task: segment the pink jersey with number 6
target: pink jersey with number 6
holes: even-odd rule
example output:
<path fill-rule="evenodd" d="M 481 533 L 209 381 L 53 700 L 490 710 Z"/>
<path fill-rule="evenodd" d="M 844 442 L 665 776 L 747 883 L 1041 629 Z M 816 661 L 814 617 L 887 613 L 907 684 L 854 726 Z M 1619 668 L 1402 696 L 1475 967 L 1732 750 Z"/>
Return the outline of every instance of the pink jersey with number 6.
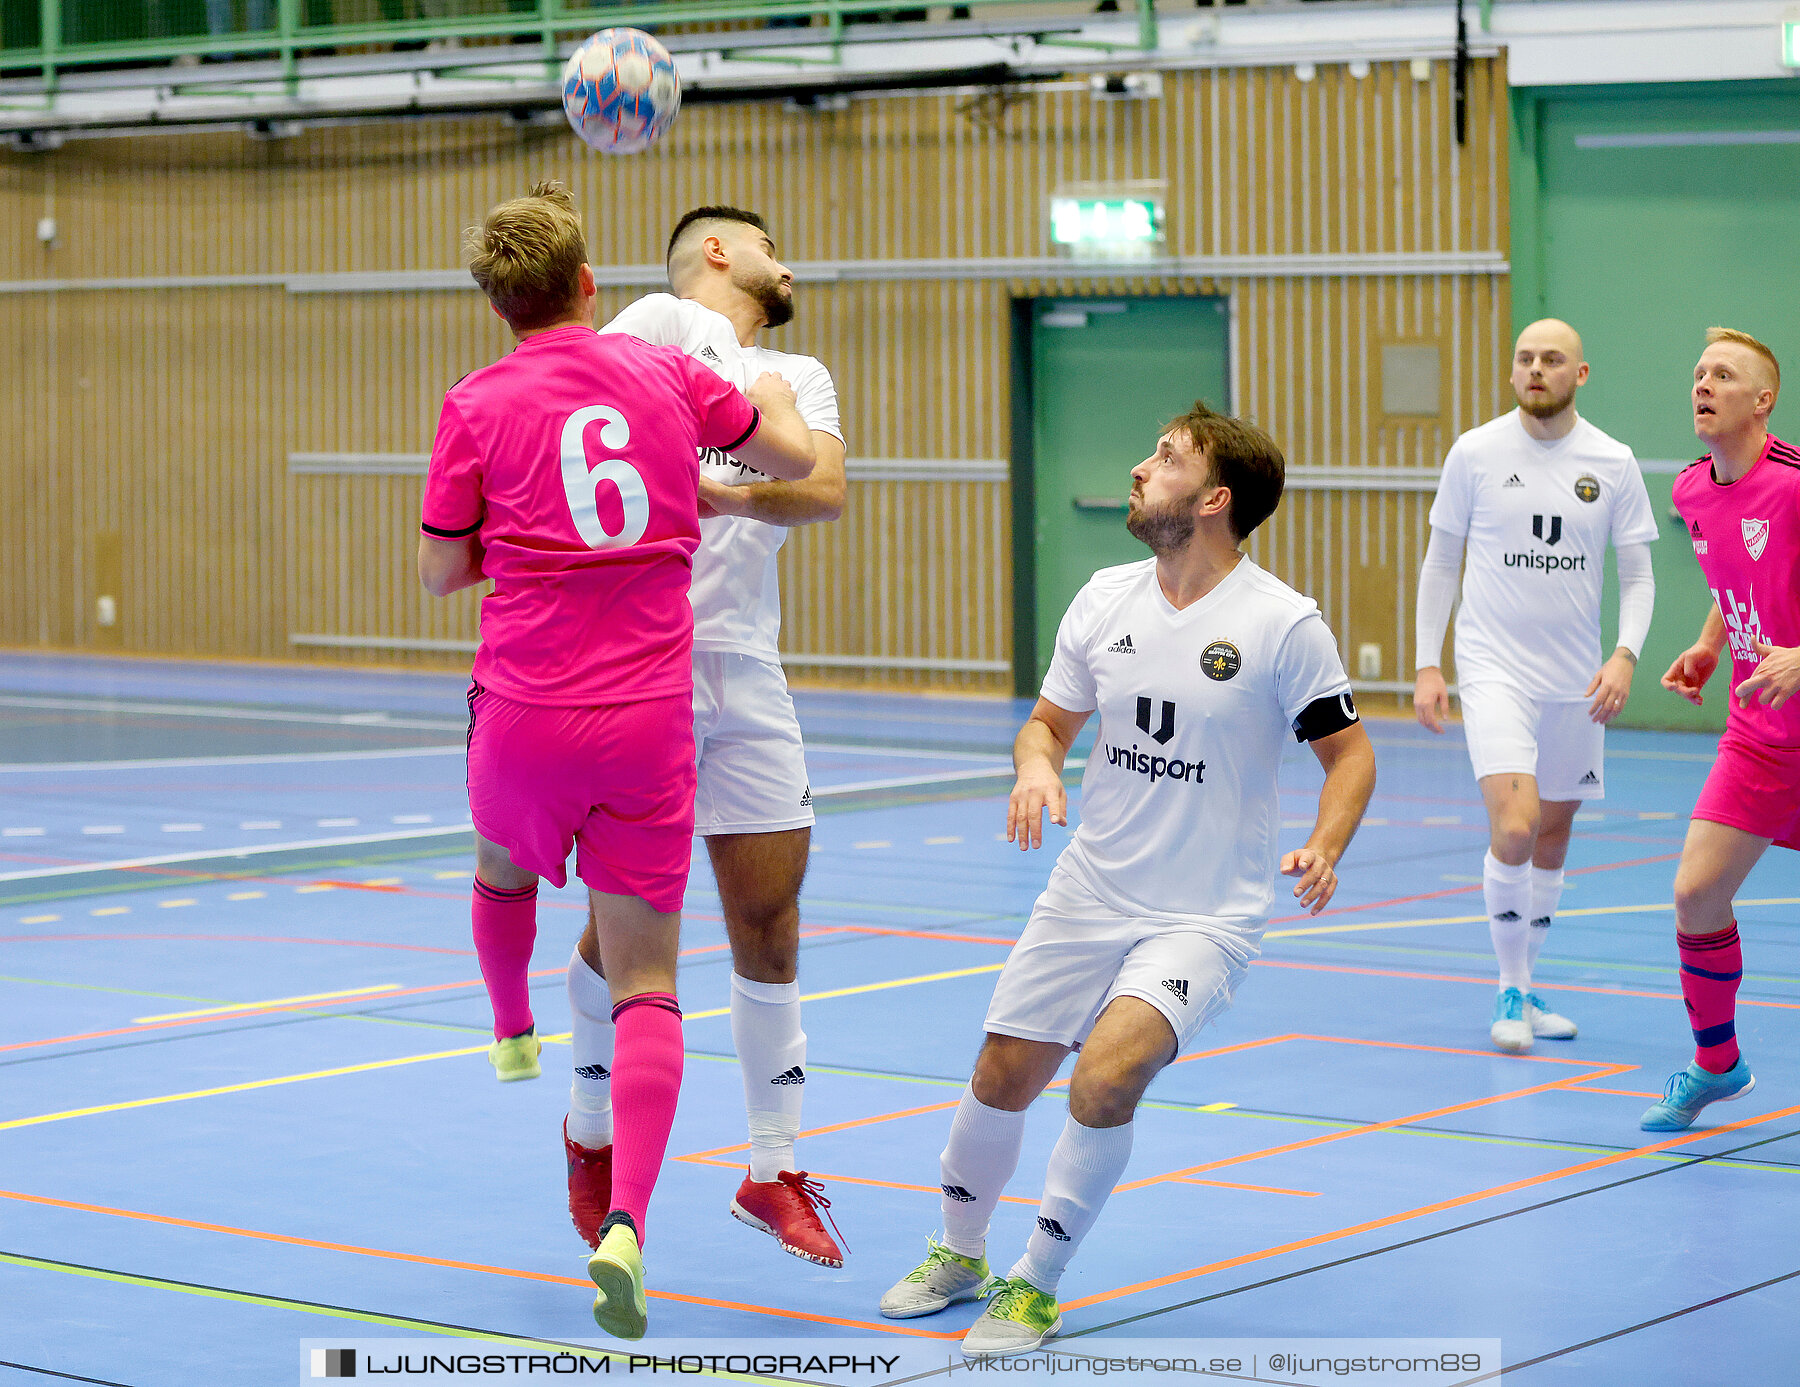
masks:
<path fill-rule="evenodd" d="M 421 529 L 437 540 L 477 535 L 493 590 L 481 603 L 481 643 L 472 668 L 475 683 L 523 704 L 572 707 L 626 703 L 691 692 L 692 613 L 688 597 L 692 558 L 699 541 L 697 448 L 735 449 L 756 432 L 760 415 L 737 388 L 680 351 L 572 325 L 531 335 L 500 361 L 467 375 L 447 393 L 428 470 Z"/>

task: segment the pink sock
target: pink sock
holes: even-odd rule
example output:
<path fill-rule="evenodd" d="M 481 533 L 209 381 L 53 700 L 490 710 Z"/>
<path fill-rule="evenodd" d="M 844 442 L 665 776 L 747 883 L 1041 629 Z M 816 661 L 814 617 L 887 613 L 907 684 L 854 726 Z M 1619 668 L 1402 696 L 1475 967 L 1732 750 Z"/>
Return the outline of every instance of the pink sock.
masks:
<path fill-rule="evenodd" d="M 503 1039 L 532 1029 L 534 1024 L 528 998 L 528 970 L 535 940 L 536 885 L 509 891 L 490 886 L 476 876 L 472 899 L 472 932 L 481 971 L 493 1011 L 495 1039 Z"/>
<path fill-rule="evenodd" d="M 626 999 L 613 1008 L 615 1039 L 612 1078 L 614 1117 L 614 1153 L 612 1183 L 612 1210 L 630 1215 L 643 1245 L 647 1207 L 663 1161 L 677 1105 L 683 1069 L 682 1013 L 674 995 L 644 992 Z"/>
<path fill-rule="evenodd" d="M 1690 935 L 1677 932 L 1681 985 L 1696 1046 L 1695 1062 L 1710 1073 L 1725 1073 L 1738 1061 L 1740 1053 L 1735 1034 L 1735 998 L 1742 975 L 1742 956 L 1736 921 L 1726 931 L 1707 935 Z"/>

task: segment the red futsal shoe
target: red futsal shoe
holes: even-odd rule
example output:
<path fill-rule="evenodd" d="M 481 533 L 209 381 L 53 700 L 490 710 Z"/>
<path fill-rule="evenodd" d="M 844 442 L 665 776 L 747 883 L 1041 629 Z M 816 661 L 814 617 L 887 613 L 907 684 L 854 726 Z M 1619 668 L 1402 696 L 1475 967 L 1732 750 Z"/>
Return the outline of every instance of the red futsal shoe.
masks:
<path fill-rule="evenodd" d="M 575 1228 L 590 1248 L 598 1249 L 601 1225 L 610 1210 L 613 1149 L 611 1144 L 598 1149 L 587 1148 L 569 1138 L 565 1118 L 564 1139 L 568 1178 L 568 1205 Z"/>
<path fill-rule="evenodd" d="M 731 1212 L 736 1219 L 773 1235 L 783 1250 L 812 1262 L 835 1268 L 843 1266 L 844 1254 L 819 1220 L 818 1209 L 829 1210 L 831 1201 L 824 1195 L 822 1185 L 802 1172 L 783 1171 L 773 1182 L 758 1182 L 746 1177 L 732 1201 Z M 833 1220 L 832 1233 L 837 1231 Z"/>

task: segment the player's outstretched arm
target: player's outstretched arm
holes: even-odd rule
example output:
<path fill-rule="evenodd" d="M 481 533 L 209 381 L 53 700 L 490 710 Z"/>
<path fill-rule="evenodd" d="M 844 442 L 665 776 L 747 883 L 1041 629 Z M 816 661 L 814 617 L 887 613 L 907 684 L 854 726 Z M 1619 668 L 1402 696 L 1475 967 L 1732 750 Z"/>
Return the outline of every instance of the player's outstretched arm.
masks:
<path fill-rule="evenodd" d="M 772 477 L 785 480 L 801 480 L 811 475 L 816 459 L 812 433 L 797 409 L 795 392 L 785 379 L 773 372 L 763 372 L 744 394 L 759 411 L 760 421 L 752 437 L 736 447 L 732 452 L 740 461 Z"/>
<path fill-rule="evenodd" d="M 1067 794 L 1061 776 L 1067 753 L 1091 713 L 1066 710 L 1041 697 L 1015 739 L 1013 755 L 1017 781 L 1009 799 L 1007 833 L 1008 842 L 1017 841 L 1021 851 L 1043 846 L 1043 817 L 1046 811 L 1056 824 L 1067 826 Z"/>
<path fill-rule="evenodd" d="M 1726 631 L 1723 618 L 1716 605 L 1708 611 L 1702 630 L 1695 643 L 1676 658 L 1661 680 L 1662 687 L 1679 694 L 1698 707 L 1703 703 L 1702 689 L 1717 668 L 1719 652 L 1724 644 Z"/>
<path fill-rule="evenodd" d="M 1309 743 L 1326 773 L 1315 824 L 1305 846 L 1282 857 L 1281 874 L 1299 878 L 1293 892 L 1310 914 L 1318 914 L 1334 895 L 1337 883 L 1335 866 L 1347 848 L 1365 812 L 1376 782 L 1376 764 L 1372 745 L 1361 722 Z"/>
<path fill-rule="evenodd" d="M 418 570 L 421 583 L 433 596 L 442 597 L 482 581 L 485 576 L 482 570 L 483 552 L 478 536 L 472 535 L 449 539 L 440 539 L 421 534 L 418 552 Z"/>
<path fill-rule="evenodd" d="M 841 516 L 846 499 L 845 446 L 835 435 L 819 430 L 812 431 L 816 460 L 812 473 L 803 481 L 777 481 L 728 486 L 703 476 L 700 485 L 700 499 L 712 515 L 734 515 L 785 527 L 836 520 Z"/>

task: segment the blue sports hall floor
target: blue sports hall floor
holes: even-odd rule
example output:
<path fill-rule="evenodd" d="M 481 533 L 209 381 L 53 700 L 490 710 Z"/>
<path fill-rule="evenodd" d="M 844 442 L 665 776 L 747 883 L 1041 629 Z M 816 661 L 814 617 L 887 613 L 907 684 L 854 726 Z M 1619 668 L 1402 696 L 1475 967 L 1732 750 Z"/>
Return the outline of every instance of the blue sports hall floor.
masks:
<path fill-rule="evenodd" d="M 303 1342 L 342 1336 L 557 1344 L 595 1339 L 582 1246 L 567 1221 L 558 1126 L 566 1099 L 567 1046 L 547 1046 L 542 1081 L 498 1085 L 484 1059 L 489 1017 L 467 933 L 472 850 L 463 787 L 463 680 L 445 675 L 0 654 L 0 1383 L 292 1383 Z M 1485 823 L 1460 736 L 1372 718 L 1381 784 L 1326 915 L 1277 917 L 1235 1008 L 1150 1089 L 1129 1171 L 1062 1284 L 1066 1339 L 1498 1338 L 1509 1380 L 1527 1384 L 1730 1384 L 1793 1381 L 1800 1372 L 1800 1042 L 1800 858 L 1772 851 L 1741 893 L 1746 966 L 1738 1029 L 1760 1085 L 1674 1137 L 1640 1133 L 1637 1116 L 1691 1052 L 1673 963 L 1671 883 L 1685 821 L 1714 749 L 1703 735 L 1618 732 L 1608 738 L 1607 799 L 1578 818 L 1563 911 L 1539 965 L 1538 988 L 1582 1033 L 1513 1059 L 1487 1047 L 1492 975 L 1478 881 Z M 1025 702 L 805 691 L 798 696 L 820 816 L 803 907 L 802 986 L 810 1048 L 802 1163 L 825 1182 L 851 1255 L 841 1271 L 801 1262 L 728 1216 L 744 1138 L 718 901 L 698 852 L 684 926 L 685 1088 L 649 1234 L 652 1333 L 708 1340 L 926 1339 L 949 1351 L 976 1308 L 898 1324 L 876 1315 L 879 1294 L 917 1261 L 937 1223 L 936 1158 L 977 1044 L 988 990 L 1053 861 L 1003 843 L 1008 749 Z M 1055 1088 L 1031 1111 L 1024 1157 L 989 1244 L 999 1271 L 1021 1251 L 1065 1102 Z M 533 970 L 540 1033 L 567 1031 L 561 971 L 583 918 L 578 894 L 545 890 Z M 1321 775 L 1297 747 L 1282 771 L 1285 839 L 1302 842 Z"/>

